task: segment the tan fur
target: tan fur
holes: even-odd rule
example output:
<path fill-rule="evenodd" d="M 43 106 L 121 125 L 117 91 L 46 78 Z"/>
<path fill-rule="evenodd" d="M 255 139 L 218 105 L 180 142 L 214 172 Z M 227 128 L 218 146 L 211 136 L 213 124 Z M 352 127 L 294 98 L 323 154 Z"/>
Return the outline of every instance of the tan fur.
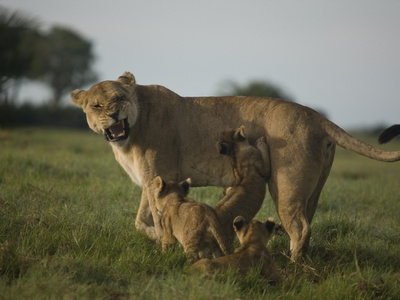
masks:
<path fill-rule="evenodd" d="M 249 220 L 253 219 L 261 207 L 265 196 L 266 188 L 266 182 L 270 175 L 268 146 L 263 136 L 256 141 L 256 147 L 250 145 L 245 133 L 245 129 L 242 125 L 240 128 L 225 130 L 220 135 L 218 146 L 221 154 L 227 155 L 231 157 L 233 166 L 233 171 L 235 178 L 235 184 L 225 191 L 225 196 L 216 204 L 214 208 L 223 228 L 231 248 L 235 235 L 232 225 L 233 220 L 240 215 Z"/>
<path fill-rule="evenodd" d="M 188 259 L 193 262 L 203 257 L 208 257 L 212 255 L 215 257 L 228 254 L 227 241 L 220 223 L 213 209 L 206 204 L 195 202 L 187 197 L 190 182 L 189 180 L 179 183 L 170 182 L 166 183 L 159 176 L 154 179 L 156 208 L 161 217 L 161 221 L 163 233 L 162 242 L 162 248 L 164 252 L 178 240 L 183 247 Z"/>
<path fill-rule="evenodd" d="M 165 183 L 160 176 L 155 178 L 155 203 L 157 210 L 161 216 L 161 221 L 163 233 L 162 244 L 164 250 L 177 239 L 183 246 L 190 259 L 195 260 L 202 257 L 206 257 L 209 252 L 216 257 L 227 253 L 233 245 L 235 233 L 231 224 L 237 215 L 242 215 L 248 219 L 252 219 L 260 209 L 265 195 L 266 180 L 269 175 L 269 168 L 266 167 L 260 150 L 250 145 L 245 137 L 244 126 L 237 129 L 226 130 L 221 133 L 218 145 L 220 153 L 231 157 L 235 176 L 235 184 L 218 203 L 214 209 L 205 204 L 201 204 L 187 199 L 186 197 L 189 187 L 189 183 Z M 256 141 L 259 148 L 263 148 L 264 156 L 268 158 L 267 147 L 264 136 Z"/>
<path fill-rule="evenodd" d="M 255 220 L 250 221 L 250 222 L 241 216 L 237 216 L 233 222 L 233 227 L 239 240 L 241 245 L 232 254 L 212 259 L 205 258 L 198 261 L 191 267 L 194 269 L 198 269 L 210 274 L 219 271 L 229 269 L 227 268 L 237 269 L 240 273 L 245 274 L 250 270 L 259 267 L 261 276 L 269 280 L 277 281 L 281 278 L 278 271 L 270 256 L 267 246 L 269 240 L 274 231 L 275 223 L 272 218 L 268 219 L 266 223 L 262 223 Z"/>
<path fill-rule="evenodd" d="M 384 161 L 395 161 L 400 159 L 400 151 L 390 152 L 379 150 L 352 137 L 346 132 L 311 109 L 298 104 L 270 98 L 248 97 L 207 97 L 185 98 L 161 86 L 144 86 L 136 84 L 135 77 L 126 71 L 118 80 L 101 82 L 91 87 L 88 91 L 76 90 L 72 92 L 72 101 L 84 110 L 90 128 L 99 133 L 104 134 L 107 128 L 123 119 L 127 119 L 127 125 L 130 129 L 128 138 L 110 143 L 116 159 L 130 176 L 132 181 L 143 187 L 142 197 L 135 225 L 153 239 L 158 239 L 161 235 L 160 225 L 152 197 L 152 180 L 158 175 L 167 180 L 183 180 L 190 177 L 194 186 L 206 186 L 211 185 L 224 187 L 233 185 L 234 178 L 229 158 L 222 159 L 215 150 L 215 142 L 222 130 L 243 125 L 247 128 L 248 139 L 252 143 L 260 137 L 265 136 L 268 142 L 271 167 L 269 184 L 269 191 L 275 203 L 280 219 L 291 240 L 292 259 L 299 259 L 307 250 L 311 234 L 310 224 L 313 218 L 321 191 L 329 174 L 333 160 L 336 144 L 349 150 L 373 159 Z"/>

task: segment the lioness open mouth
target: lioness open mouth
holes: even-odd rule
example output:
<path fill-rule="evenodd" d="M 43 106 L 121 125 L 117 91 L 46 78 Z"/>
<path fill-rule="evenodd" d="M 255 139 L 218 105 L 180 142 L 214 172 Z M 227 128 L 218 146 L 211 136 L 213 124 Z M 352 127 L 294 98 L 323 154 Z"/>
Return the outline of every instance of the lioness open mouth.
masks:
<path fill-rule="evenodd" d="M 109 127 L 110 128 L 105 129 L 104 134 L 108 142 L 114 142 L 122 140 L 127 139 L 129 135 L 129 126 L 128 122 L 126 117 L 126 119 L 121 120 L 118 122 Z"/>

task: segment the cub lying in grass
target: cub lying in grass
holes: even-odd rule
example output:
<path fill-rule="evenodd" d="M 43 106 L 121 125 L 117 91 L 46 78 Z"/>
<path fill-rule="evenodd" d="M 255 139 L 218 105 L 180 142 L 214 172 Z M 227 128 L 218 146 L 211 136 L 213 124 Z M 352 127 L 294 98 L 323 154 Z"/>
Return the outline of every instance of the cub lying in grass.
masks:
<path fill-rule="evenodd" d="M 222 132 L 218 143 L 220 154 L 231 156 L 235 177 L 235 185 L 229 189 L 224 197 L 215 207 L 215 211 L 210 207 L 204 204 L 195 202 L 187 198 L 190 180 L 180 183 L 164 182 L 161 177 L 156 177 L 154 183 L 156 208 L 161 216 L 161 223 L 163 231 L 162 246 L 164 251 L 177 240 L 181 243 L 189 259 L 193 261 L 203 257 L 210 257 L 210 254 L 216 257 L 226 253 L 232 247 L 235 234 L 231 224 L 235 217 L 243 214 L 245 218 L 252 219 L 261 207 L 265 193 L 265 181 L 268 176 L 264 160 L 268 160 L 268 153 L 263 153 L 258 149 L 250 145 L 245 137 L 244 126 L 234 130 L 226 130 Z M 257 139 L 257 145 L 264 149 L 268 149 L 264 138 Z"/>
<path fill-rule="evenodd" d="M 245 274 L 251 269 L 259 267 L 261 276 L 271 281 L 280 281 L 280 275 L 272 260 L 267 248 L 268 241 L 274 232 L 275 223 L 271 217 L 264 223 L 254 220 L 248 221 L 241 216 L 237 216 L 233 222 L 233 227 L 241 244 L 232 254 L 212 259 L 203 258 L 193 264 L 192 268 L 201 270 L 209 274 L 223 270 L 232 269 L 237 269 L 241 274 Z"/>

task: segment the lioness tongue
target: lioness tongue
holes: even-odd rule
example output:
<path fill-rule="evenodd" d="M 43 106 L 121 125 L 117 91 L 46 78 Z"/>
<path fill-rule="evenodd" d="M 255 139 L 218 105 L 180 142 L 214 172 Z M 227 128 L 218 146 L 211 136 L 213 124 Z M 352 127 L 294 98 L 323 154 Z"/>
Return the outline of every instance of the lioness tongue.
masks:
<path fill-rule="evenodd" d="M 122 119 L 121 121 L 115 124 L 110 127 L 109 128 L 110 132 L 114 135 L 112 136 L 118 137 L 122 135 L 124 135 L 124 122 Z"/>

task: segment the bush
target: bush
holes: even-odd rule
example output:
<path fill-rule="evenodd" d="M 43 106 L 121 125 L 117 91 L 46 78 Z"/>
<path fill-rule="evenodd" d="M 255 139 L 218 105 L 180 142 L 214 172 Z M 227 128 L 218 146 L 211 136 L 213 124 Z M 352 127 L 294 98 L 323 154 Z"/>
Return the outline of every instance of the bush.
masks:
<path fill-rule="evenodd" d="M 81 109 L 72 106 L 68 106 L 61 108 L 52 108 L 46 105 L 37 106 L 30 104 L 25 104 L 21 106 L 6 104 L 0 104 L 0 127 L 49 127 L 64 128 L 87 129 L 88 127 L 85 119 L 85 115 L 83 114 Z"/>

